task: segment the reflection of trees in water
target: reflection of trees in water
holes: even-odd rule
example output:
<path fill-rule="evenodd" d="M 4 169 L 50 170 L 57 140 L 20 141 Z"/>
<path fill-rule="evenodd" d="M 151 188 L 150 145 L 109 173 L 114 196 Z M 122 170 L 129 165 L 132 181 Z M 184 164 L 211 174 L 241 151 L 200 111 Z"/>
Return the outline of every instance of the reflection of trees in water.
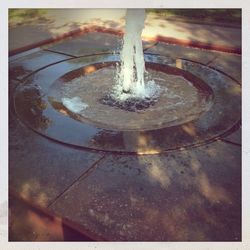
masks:
<path fill-rule="evenodd" d="M 93 137 L 91 140 L 92 147 L 93 146 L 97 146 L 95 147 L 102 148 L 108 150 L 111 148 L 115 148 L 117 151 L 122 150 L 124 150 L 123 139 L 123 132 L 119 131 L 112 131 L 102 130 L 97 133 Z"/>
<path fill-rule="evenodd" d="M 47 117 L 43 114 L 47 107 L 47 104 L 40 92 L 38 88 L 32 87 L 26 87 L 20 91 L 17 95 L 15 101 L 16 109 L 19 114 L 22 118 L 23 117 L 25 121 L 27 121 L 29 125 L 36 129 L 42 130 L 46 130 L 52 124 L 52 120 Z"/>
<path fill-rule="evenodd" d="M 161 152 L 161 145 L 157 145 L 157 141 L 155 141 L 151 134 L 144 133 L 141 131 L 112 131 L 102 130 L 96 134 L 91 140 L 92 147 L 93 146 L 97 146 L 96 147 L 105 149 L 106 150 L 114 149 L 118 151 L 135 152 L 139 154 L 145 153 L 149 153 L 149 154 Z"/>

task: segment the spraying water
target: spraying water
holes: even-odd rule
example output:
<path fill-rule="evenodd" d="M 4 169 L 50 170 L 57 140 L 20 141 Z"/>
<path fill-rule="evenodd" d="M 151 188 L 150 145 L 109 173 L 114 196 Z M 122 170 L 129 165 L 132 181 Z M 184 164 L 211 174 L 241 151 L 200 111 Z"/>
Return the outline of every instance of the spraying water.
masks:
<path fill-rule="evenodd" d="M 142 43 L 141 36 L 144 25 L 146 14 L 144 9 L 128 9 L 126 15 L 126 22 L 123 47 L 121 53 L 121 65 L 120 80 L 123 84 L 123 91 L 126 92 L 132 91 L 132 87 L 134 86 L 136 87 L 135 91 L 139 92 L 143 92 L 144 88 L 144 79 L 145 65 L 144 60 Z"/>
<path fill-rule="evenodd" d="M 127 9 L 126 16 L 126 20 L 125 33 L 123 39 L 123 46 L 120 54 L 121 60 L 121 65 L 117 72 L 117 85 L 116 85 L 113 93 L 116 97 L 116 99 L 123 100 L 130 98 L 149 98 L 159 92 L 159 87 L 151 80 L 148 80 L 145 85 L 145 77 L 147 73 L 145 69 L 145 65 L 143 51 L 142 41 L 141 37 L 144 26 L 146 15 L 145 9 Z"/>
<path fill-rule="evenodd" d="M 155 80 L 150 80 L 150 77 L 148 73 L 145 69 L 145 65 L 142 42 L 141 36 L 143 31 L 146 14 L 145 9 L 128 9 L 126 13 L 126 20 L 125 33 L 123 39 L 123 46 L 120 55 L 121 62 L 119 67 L 118 64 L 116 68 L 115 84 L 112 89 L 101 98 L 98 100 L 103 104 L 113 106 L 130 111 L 136 111 L 143 110 L 155 104 L 162 90 L 160 86 L 153 81 Z M 84 102 L 86 101 L 77 97 L 71 98 L 71 99 L 67 97 L 62 99 L 63 105 L 72 112 L 77 113 L 81 113 L 90 106 Z M 82 79 L 73 80 L 73 84 L 76 81 L 82 82 Z"/>

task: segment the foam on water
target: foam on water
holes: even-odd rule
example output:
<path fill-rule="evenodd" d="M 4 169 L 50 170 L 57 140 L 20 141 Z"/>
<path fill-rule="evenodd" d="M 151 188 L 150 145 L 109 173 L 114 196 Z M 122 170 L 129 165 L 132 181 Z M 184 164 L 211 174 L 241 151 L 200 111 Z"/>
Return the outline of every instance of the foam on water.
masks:
<path fill-rule="evenodd" d="M 62 102 L 65 107 L 69 110 L 74 113 L 79 113 L 88 107 L 88 105 L 87 104 L 82 102 L 80 97 L 76 96 L 77 97 L 69 98 L 65 98 L 67 97 L 62 98 Z"/>

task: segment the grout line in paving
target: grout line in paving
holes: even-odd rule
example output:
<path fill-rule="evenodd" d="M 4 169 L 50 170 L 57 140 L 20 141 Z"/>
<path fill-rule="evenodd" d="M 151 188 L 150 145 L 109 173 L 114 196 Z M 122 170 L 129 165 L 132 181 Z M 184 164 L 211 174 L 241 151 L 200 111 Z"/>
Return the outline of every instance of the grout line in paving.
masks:
<path fill-rule="evenodd" d="M 147 50 L 152 48 L 158 45 L 160 43 L 158 41 L 154 43 L 155 44 L 149 45 L 150 46 L 144 48 L 143 51 L 143 52 L 147 51 Z"/>
<path fill-rule="evenodd" d="M 18 83 L 22 83 L 22 79 L 16 78 L 17 77 L 10 78 L 9 76 L 9 81 L 14 80 L 20 82 Z"/>
<path fill-rule="evenodd" d="M 11 63 L 25 56 L 36 53 L 41 51 L 41 48 L 39 47 L 37 48 L 32 49 L 22 52 L 19 53 L 9 57 L 9 63 Z"/>
<path fill-rule="evenodd" d="M 233 142 L 226 139 L 219 139 L 222 141 L 226 143 L 231 144 L 237 146 L 241 146 L 239 147 L 243 146 L 239 143 Z"/>
<path fill-rule="evenodd" d="M 206 66 L 208 66 L 212 64 L 219 56 L 220 55 L 215 55 L 211 60 L 206 63 Z"/>
<path fill-rule="evenodd" d="M 62 59 L 62 60 L 51 63 L 40 68 L 36 70 L 35 70 L 22 78 L 20 79 L 23 81 L 24 81 L 29 77 L 34 74 L 46 68 L 62 62 L 66 62 L 65 61 L 73 59 L 74 58 L 65 58 L 67 59 Z"/>
<path fill-rule="evenodd" d="M 64 225 L 90 239 L 90 241 L 107 241 L 107 240 L 101 237 L 96 235 L 88 230 L 83 225 L 79 226 L 78 227 L 79 223 L 74 222 L 67 218 L 58 214 L 53 211 L 46 209 L 46 207 L 43 207 L 35 203 L 24 197 L 19 195 L 12 187 L 9 187 L 9 200 L 11 196 L 15 199 L 16 199 L 37 212 L 42 214 L 47 217 L 52 218 L 56 221 L 56 220 L 60 219 Z"/>
<path fill-rule="evenodd" d="M 51 52 L 57 54 L 64 55 L 65 56 L 69 56 L 73 58 L 77 58 L 77 56 L 62 52 L 58 51 L 56 51 L 49 49 L 42 49 L 45 51 Z"/>
<path fill-rule="evenodd" d="M 100 162 L 104 160 L 106 156 L 106 154 L 103 155 L 96 161 L 86 170 L 78 177 L 67 187 L 58 195 L 55 198 L 52 202 L 51 201 L 47 207 L 48 208 L 50 207 L 62 196 L 76 183 L 81 179 L 83 179 L 88 176 L 91 172 L 95 170 Z"/>

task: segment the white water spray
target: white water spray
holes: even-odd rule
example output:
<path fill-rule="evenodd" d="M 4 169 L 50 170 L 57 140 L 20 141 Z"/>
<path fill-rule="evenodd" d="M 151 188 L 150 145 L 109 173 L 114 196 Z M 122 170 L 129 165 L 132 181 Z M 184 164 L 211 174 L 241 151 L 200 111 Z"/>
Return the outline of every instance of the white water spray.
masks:
<path fill-rule="evenodd" d="M 136 91 L 137 94 L 143 94 L 144 90 L 144 79 L 145 65 L 144 60 L 142 43 L 141 36 L 144 25 L 146 14 L 144 9 L 128 9 L 126 15 L 126 20 L 125 33 L 123 39 L 123 47 L 121 53 L 121 69 L 119 79 L 122 83 L 124 93 L 125 92 Z"/>
<path fill-rule="evenodd" d="M 121 64 L 116 69 L 115 84 L 110 92 L 99 100 L 104 104 L 117 106 L 126 110 L 133 110 L 133 111 L 145 108 L 151 105 L 159 96 L 162 90 L 160 86 L 155 83 L 154 80 L 149 80 L 149 75 L 145 68 L 145 64 L 141 37 L 146 15 L 145 9 L 128 9 L 126 13 L 126 20 L 125 33 L 123 39 L 123 46 L 120 54 Z M 74 113 L 80 113 L 90 106 L 76 96 L 72 98 L 62 98 L 62 104 Z M 78 79 L 75 81 L 82 81 Z"/>
<path fill-rule="evenodd" d="M 141 98 L 151 97 L 152 96 L 159 92 L 159 88 L 153 81 L 149 81 L 145 84 L 144 80 L 146 75 L 144 58 L 143 51 L 142 41 L 141 37 L 142 31 L 144 27 L 144 23 L 146 16 L 145 9 L 128 9 L 126 13 L 126 20 L 125 33 L 123 39 L 123 46 L 120 54 L 121 60 L 121 65 L 117 73 L 117 80 L 118 84 L 114 90 L 114 96 L 120 100 L 125 100 L 130 97 Z"/>

